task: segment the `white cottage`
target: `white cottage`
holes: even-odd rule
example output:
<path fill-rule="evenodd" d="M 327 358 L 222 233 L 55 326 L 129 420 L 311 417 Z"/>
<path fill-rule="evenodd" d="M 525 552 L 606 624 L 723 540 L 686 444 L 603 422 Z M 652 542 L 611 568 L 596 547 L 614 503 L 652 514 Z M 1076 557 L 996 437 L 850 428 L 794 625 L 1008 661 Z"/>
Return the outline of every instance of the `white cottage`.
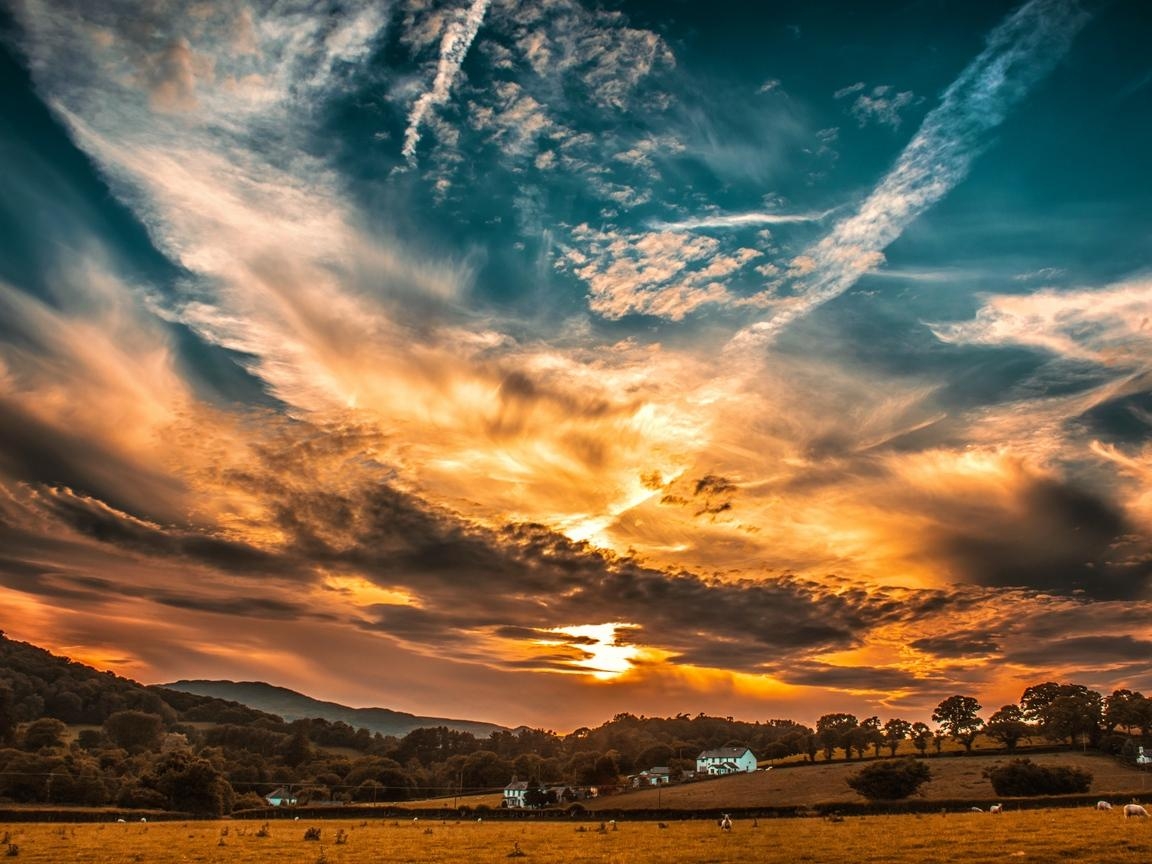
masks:
<path fill-rule="evenodd" d="M 525 805 L 525 798 L 529 785 L 528 781 L 523 781 L 513 780 L 504 789 L 502 806 L 505 808 L 523 808 Z"/>
<path fill-rule="evenodd" d="M 750 749 L 746 747 L 727 747 L 703 751 L 697 758 L 697 773 L 714 776 L 741 773 L 749 773 L 757 771 L 757 759 Z"/>
<path fill-rule="evenodd" d="M 279 788 L 265 796 L 265 800 L 268 805 L 273 807 L 288 806 L 295 806 L 298 802 L 297 797 L 284 787 Z"/>

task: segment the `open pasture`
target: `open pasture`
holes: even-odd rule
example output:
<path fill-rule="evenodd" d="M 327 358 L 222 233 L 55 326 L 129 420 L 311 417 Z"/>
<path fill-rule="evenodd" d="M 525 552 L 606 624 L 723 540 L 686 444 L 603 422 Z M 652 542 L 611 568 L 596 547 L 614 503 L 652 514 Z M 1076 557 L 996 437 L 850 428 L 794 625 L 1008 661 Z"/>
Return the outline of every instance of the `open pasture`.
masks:
<path fill-rule="evenodd" d="M 930 864 L 1076 861 L 1097 864 L 1130 864 L 1152 860 L 1152 819 L 1124 819 L 1118 811 L 1072 810 L 1034 810 L 997 814 L 962 812 L 926 815 L 846 817 L 841 821 L 817 818 L 737 820 L 729 833 L 710 821 L 634 822 L 609 823 L 601 830 L 599 822 L 401 821 L 277 821 L 267 824 L 238 821 L 165 823 L 13 824 L 0 826 L 0 857 L 9 854 L 14 864 L 280 864 L 478 864 L 516 860 L 529 864 L 742 864 L 752 860 L 764 864 L 845 864 Z M 319 830 L 320 840 L 305 840 L 308 829 Z"/>

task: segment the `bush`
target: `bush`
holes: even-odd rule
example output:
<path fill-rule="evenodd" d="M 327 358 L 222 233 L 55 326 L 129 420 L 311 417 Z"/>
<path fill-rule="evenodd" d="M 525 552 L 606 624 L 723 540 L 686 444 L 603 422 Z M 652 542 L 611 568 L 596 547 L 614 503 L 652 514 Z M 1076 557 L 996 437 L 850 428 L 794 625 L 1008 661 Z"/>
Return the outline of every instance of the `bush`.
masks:
<path fill-rule="evenodd" d="M 984 776 L 989 779 L 997 795 L 1005 797 L 1018 797 L 1080 793 L 1088 792 L 1093 778 L 1090 772 L 1070 766 L 1043 766 L 1035 764 L 1029 759 L 1015 759 L 1004 765 L 999 765 L 984 771 Z"/>
<path fill-rule="evenodd" d="M 925 762 L 909 757 L 898 760 L 887 760 L 875 762 L 865 767 L 846 781 L 851 788 L 870 800 L 893 800 L 906 798 L 915 793 L 922 784 L 930 779 L 931 773 Z"/>

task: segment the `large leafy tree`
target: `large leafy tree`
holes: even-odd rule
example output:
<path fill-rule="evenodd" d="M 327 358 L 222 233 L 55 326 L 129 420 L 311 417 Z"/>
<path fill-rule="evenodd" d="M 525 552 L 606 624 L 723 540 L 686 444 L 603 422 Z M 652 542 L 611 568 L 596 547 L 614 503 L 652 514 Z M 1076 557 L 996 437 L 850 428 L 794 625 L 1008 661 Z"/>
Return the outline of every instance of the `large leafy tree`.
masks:
<path fill-rule="evenodd" d="M 907 739 L 912 734 L 913 724 L 900 718 L 891 718 L 883 724 L 883 741 L 890 751 L 890 755 L 895 756 L 901 741 Z"/>
<path fill-rule="evenodd" d="M 921 755 L 925 755 L 932 740 L 932 731 L 928 725 L 922 722 L 918 721 L 911 725 L 910 735 L 913 745 Z"/>
<path fill-rule="evenodd" d="M 1126 689 L 1118 689 L 1104 699 L 1103 724 L 1106 730 L 1111 732 L 1119 728 L 1130 734 L 1137 729 L 1143 737 L 1148 737 L 1152 726 L 1152 701 L 1139 692 Z"/>
<path fill-rule="evenodd" d="M 857 716 L 847 713 L 832 713 L 821 716 L 817 721 L 816 728 L 817 736 L 824 749 L 825 759 L 831 759 L 835 749 L 840 748 L 844 749 L 846 758 L 851 758 L 851 750 L 853 743 L 853 731 L 859 727 L 859 722 Z"/>
<path fill-rule="evenodd" d="M 1024 719 L 1037 723 L 1042 734 L 1054 740 L 1066 739 L 1074 744 L 1078 736 L 1083 736 L 1095 743 L 1098 739 L 1103 720 L 1104 704 L 1101 694 L 1082 685 L 1047 682 L 1026 688 L 1021 699 Z"/>
<path fill-rule="evenodd" d="M 961 695 L 954 695 L 941 702 L 933 713 L 932 718 L 946 734 L 963 745 L 967 753 L 971 751 L 975 738 L 985 724 L 978 714 L 982 706 L 975 698 Z"/>
<path fill-rule="evenodd" d="M 104 732 L 113 743 L 133 754 L 156 748 L 159 743 L 164 727 L 163 717 L 153 713 L 134 710 L 125 710 L 111 714 L 105 721 L 103 725 Z"/>
<path fill-rule="evenodd" d="M 990 717 L 985 727 L 985 733 L 990 737 L 1002 743 L 1009 752 L 1013 752 L 1021 739 L 1029 737 L 1033 729 L 1024 719 L 1023 710 L 1019 705 L 1009 704 L 1003 706 Z"/>

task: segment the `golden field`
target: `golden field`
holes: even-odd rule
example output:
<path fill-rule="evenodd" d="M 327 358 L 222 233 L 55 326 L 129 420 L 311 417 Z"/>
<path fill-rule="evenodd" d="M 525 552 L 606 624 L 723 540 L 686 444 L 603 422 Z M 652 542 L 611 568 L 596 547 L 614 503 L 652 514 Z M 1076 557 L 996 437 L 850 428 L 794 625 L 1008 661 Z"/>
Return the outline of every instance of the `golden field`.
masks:
<path fill-rule="evenodd" d="M 1083 807 L 1069 810 L 1008 811 L 1000 815 L 966 812 L 925 815 L 847 817 L 841 821 L 817 818 L 737 820 L 731 832 L 723 832 L 711 821 L 634 822 L 604 825 L 596 821 L 564 822 L 393 820 L 354 821 L 274 820 L 260 837 L 262 823 L 239 821 L 54 825 L 21 823 L 0 826 L 0 857 L 8 849 L 14 864 L 298 864 L 475 864 L 521 860 L 527 864 L 748 864 L 794 864 L 800 862 L 839 864 L 931 864 L 1077 861 L 1095 864 L 1130 864 L 1152 860 L 1152 820 L 1124 819 L 1118 810 L 1103 812 Z M 319 828 L 320 841 L 304 840 L 308 828 Z"/>
<path fill-rule="evenodd" d="M 848 786 L 845 780 L 873 760 L 801 764 L 748 774 L 709 779 L 657 789 L 634 790 L 581 802 L 589 810 L 711 810 L 785 806 L 799 808 L 840 803 L 861 803 L 866 800 Z M 1024 752 L 1017 754 L 1041 765 L 1062 765 L 1085 769 L 1093 775 L 1091 794 L 1124 802 L 1133 797 L 1152 801 L 1152 774 L 1096 752 Z M 960 757 L 927 759 L 933 777 L 911 800 L 944 801 L 968 800 L 983 807 L 998 800 L 989 781 L 983 775 L 984 770 L 1014 757 L 984 754 Z M 413 801 L 399 804 L 406 809 L 439 809 L 452 805 L 498 808 L 503 798 L 500 793 Z"/>

